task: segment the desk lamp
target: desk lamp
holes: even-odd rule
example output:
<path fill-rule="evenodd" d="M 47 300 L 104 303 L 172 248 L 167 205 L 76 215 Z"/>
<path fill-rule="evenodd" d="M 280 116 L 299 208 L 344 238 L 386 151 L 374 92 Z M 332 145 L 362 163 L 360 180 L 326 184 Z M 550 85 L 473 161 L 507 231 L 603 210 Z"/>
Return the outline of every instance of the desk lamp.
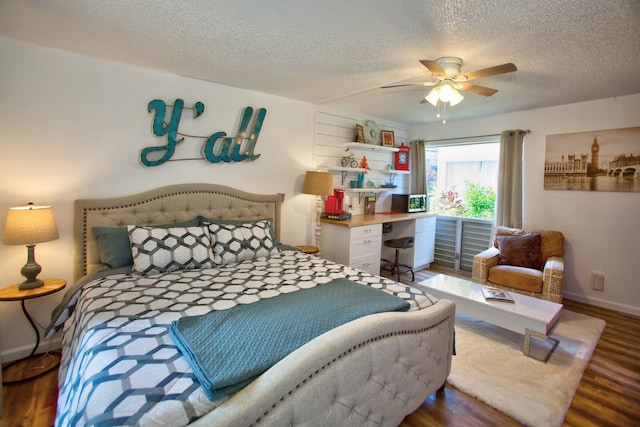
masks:
<path fill-rule="evenodd" d="M 32 289 L 40 287 L 44 284 L 42 280 L 36 278 L 41 271 L 41 266 L 36 263 L 34 254 L 36 243 L 46 242 L 58 239 L 59 235 L 53 212 L 52 207 L 48 206 L 35 206 L 31 203 L 27 206 L 10 208 L 7 216 L 3 240 L 3 243 L 9 245 L 27 245 L 28 255 L 26 264 L 21 268 L 21 274 L 27 279 L 18 286 L 20 290 Z"/>

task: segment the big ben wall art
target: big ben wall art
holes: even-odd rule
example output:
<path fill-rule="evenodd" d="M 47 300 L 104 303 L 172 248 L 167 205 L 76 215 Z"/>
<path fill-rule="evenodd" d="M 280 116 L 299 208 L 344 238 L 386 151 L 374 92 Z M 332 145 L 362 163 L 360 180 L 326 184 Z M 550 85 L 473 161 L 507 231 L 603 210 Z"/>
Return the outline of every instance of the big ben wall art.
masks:
<path fill-rule="evenodd" d="M 544 172 L 544 190 L 563 190 L 640 192 L 640 127 L 550 135 L 546 135 L 546 146 Z"/>

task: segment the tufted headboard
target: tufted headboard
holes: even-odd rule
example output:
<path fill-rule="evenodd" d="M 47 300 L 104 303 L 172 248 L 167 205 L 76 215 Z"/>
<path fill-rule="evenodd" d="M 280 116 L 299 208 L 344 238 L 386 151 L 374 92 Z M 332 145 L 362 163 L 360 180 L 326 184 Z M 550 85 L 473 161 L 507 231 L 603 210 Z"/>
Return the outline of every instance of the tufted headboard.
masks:
<path fill-rule="evenodd" d="M 285 194 L 254 194 L 218 184 L 195 183 L 166 186 L 129 196 L 97 199 L 78 199 L 74 203 L 73 247 L 74 281 L 89 272 L 93 272 L 101 265 L 96 239 L 92 231 L 92 227 L 123 227 L 127 225 L 149 226 L 187 221 L 200 215 L 210 218 L 242 220 L 253 220 L 267 218 L 272 218 L 276 236 L 280 240 L 281 205 Z"/>

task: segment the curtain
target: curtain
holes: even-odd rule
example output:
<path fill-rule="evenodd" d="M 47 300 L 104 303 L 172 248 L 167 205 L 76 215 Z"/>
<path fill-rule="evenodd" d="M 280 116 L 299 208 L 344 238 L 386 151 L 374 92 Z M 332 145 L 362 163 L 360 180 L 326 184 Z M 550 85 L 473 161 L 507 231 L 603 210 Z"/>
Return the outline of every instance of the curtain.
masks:
<path fill-rule="evenodd" d="M 524 137 L 527 132 L 522 130 L 509 130 L 501 132 L 498 184 L 498 188 L 496 206 L 496 225 L 499 225 L 516 228 L 522 228 L 523 221 L 522 214 L 522 188 L 523 180 L 522 176 L 523 144 Z"/>
<path fill-rule="evenodd" d="M 425 140 L 416 140 L 410 142 L 410 169 L 411 173 L 410 194 L 427 194 L 426 181 Z"/>

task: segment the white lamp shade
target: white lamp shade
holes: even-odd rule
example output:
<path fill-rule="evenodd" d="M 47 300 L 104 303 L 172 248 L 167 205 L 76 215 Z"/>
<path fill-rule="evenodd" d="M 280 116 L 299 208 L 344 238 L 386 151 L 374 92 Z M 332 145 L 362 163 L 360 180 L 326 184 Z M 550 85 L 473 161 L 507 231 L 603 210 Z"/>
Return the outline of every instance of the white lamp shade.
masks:
<path fill-rule="evenodd" d="M 9 245 L 26 245 L 46 242 L 58 239 L 59 235 L 54 216 L 52 207 L 48 206 L 36 206 L 30 205 L 21 207 L 13 207 L 9 209 L 6 221 L 3 239 L 3 243 Z"/>
<path fill-rule="evenodd" d="M 443 102 L 448 102 L 450 101 L 453 94 L 454 90 L 449 84 L 444 84 L 441 89 L 440 92 L 440 100 Z"/>
<path fill-rule="evenodd" d="M 325 196 L 333 194 L 333 176 L 330 172 L 312 171 L 307 171 L 305 177 L 302 190 L 302 193 L 320 196 Z"/>
<path fill-rule="evenodd" d="M 435 87 L 437 88 L 433 88 L 425 98 L 431 105 L 436 106 L 437 106 L 439 98 L 440 87 Z"/>
<path fill-rule="evenodd" d="M 439 102 L 449 102 L 452 107 L 460 103 L 464 98 L 454 87 L 449 84 L 445 83 L 432 89 L 429 93 L 425 98 L 432 106 L 437 106 Z"/>
<path fill-rule="evenodd" d="M 461 102 L 464 98 L 464 96 L 460 94 L 457 90 L 453 89 L 453 92 L 451 96 L 450 103 L 451 106 L 454 106 Z"/>

